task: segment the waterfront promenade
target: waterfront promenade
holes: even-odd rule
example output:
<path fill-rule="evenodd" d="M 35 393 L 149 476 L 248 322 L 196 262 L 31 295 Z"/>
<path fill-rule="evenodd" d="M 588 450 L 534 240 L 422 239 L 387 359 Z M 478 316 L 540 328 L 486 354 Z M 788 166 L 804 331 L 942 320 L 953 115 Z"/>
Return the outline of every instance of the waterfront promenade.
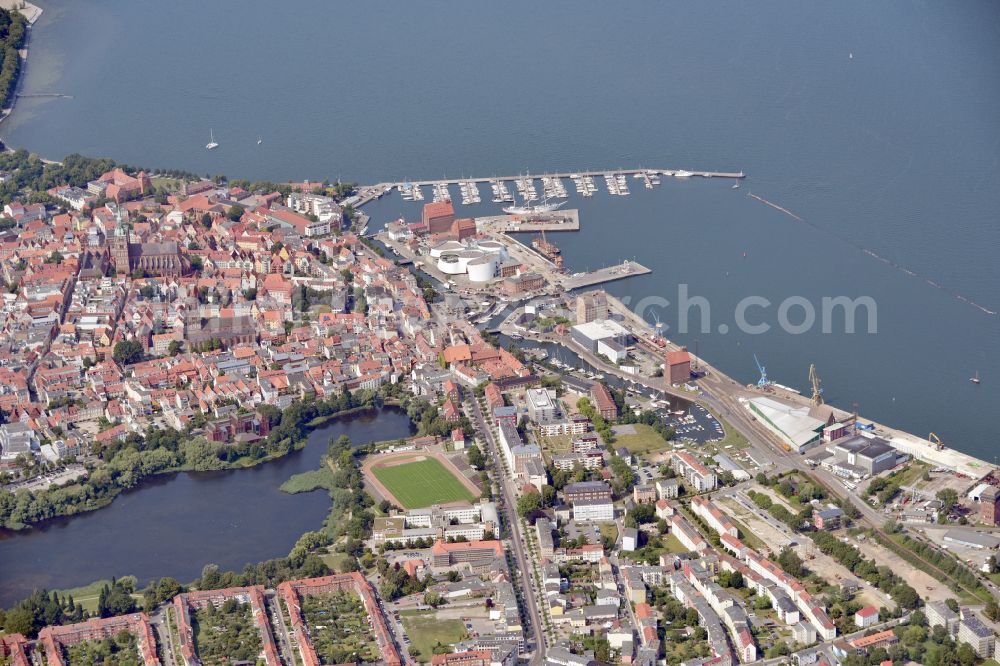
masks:
<path fill-rule="evenodd" d="M 994 468 L 992 464 L 969 455 L 946 447 L 939 449 L 927 439 L 882 424 L 858 414 L 859 422 L 871 423 L 877 434 L 886 438 L 899 450 L 932 465 L 948 468 L 975 478 L 980 478 Z M 704 377 L 697 381 L 698 386 L 707 392 L 726 396 L 740 406 L 749 399 L 769 395 L 754 387 L 743 386 L 704 359 L 688 350 Z M 655 335 L 655 329 L 615 297 L 608 295 L 609 306 L 628 320 L 630 327 L 648 336 Z M 806 396 L 790 391 L 781 391 L 780 395 L 770 396 L 800 406 L 808 406 L 811 402 Z M 680 350 L 680 346 L 666 339 L 667 346 L 664 351 Z M 773 437 L 772 432 L 759 428 L 763 432 Z M 850 411 L 833 407 L 844 414 Z M 748 410 L 740 408 L 741 413 Z"/>
<path fill-rule="evenodd" d="M 628 375 L 577 345 L 568 336 L 538 335 L 518 330 L 525 338 L 561 344 L 579 355 L 596 368 L 647 388 L 685 399 L 698 401 L 713 410 L 748 438 L 754 450 L 779 470 L 804 467 L 804 457 L 789 450 L 787 445 L 752 416 L 745 406 L 751 398 L 767 396 L 798 406 L 808 406 L 811 402 L 806 396 L 783 390 L 777 395 L 766 393 L 752 385 L 743 385 L 689 350 L 693 364 L 697 364 L 700 378 L 692 382 L 698 389 L 697 393 L 670 385 L 662 378 Z M 949 469 L 976 479 L 982 478 L 995 468 L 993 464 L 947 447 L 939 448 L 927 439 L 880 423 L 859 414 L 858 421 L 873 425 L 874 433 L 887 439 L 900 451 L 934 466 Z M 626 322 L 628 328 L 640 338 L 652 339 L 656 330 L 614 296 L 607 294 L 609 308 Z M 836 478 L 820 469 L 809 472 L 821 477 L 825 485 L 842 495 L 844 488 Z M 874 526 L 881 526 L 880 516 L 863 503 L 861 509 Z M 655 353 L 680 350 L 680 345 L 665 339 L 666 346 Z M 513 331 L 506 321 L 501 331 L 508 334 Z M 835 408 L 840 413 L 849 414 L 847 410 Z"/>

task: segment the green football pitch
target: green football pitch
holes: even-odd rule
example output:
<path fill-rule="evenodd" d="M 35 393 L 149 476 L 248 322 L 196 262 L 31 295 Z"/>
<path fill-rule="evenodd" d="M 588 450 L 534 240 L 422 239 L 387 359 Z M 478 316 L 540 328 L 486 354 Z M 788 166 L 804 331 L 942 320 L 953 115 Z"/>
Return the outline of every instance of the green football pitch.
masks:
<path fill-rule="evenodd" d="M 437 459 L 430 458 L 423 460 L 386 467 L 373 466 L 372 471 L 375 476 L 398 501 L 405 509 L 419 508 L 461 500 L 474 500 L 475 496 L 441 463 Z"/>

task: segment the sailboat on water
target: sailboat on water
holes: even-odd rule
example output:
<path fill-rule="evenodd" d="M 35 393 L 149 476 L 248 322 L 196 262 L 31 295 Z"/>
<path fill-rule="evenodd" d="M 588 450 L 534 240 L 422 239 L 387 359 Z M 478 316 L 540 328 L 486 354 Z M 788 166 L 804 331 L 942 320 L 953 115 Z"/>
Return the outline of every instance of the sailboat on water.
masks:
<path fill-rule="evenodd" d="M 553 212 L 566 203 L 565 201 L 549 203 L 547 195 L 543 196 L 543 201 L 539 204 L 533 205 L 529 205 L 529 197 L 525 194 L 523 206 L 514 205 L 502 208 L 503 212 L 510 215 L 528 215 L 532 214 Z"/>
<path fill-rule="evenodd" d="M 261 145 L 262 143 L 262 139 L 259 135 L 257 141 L 257 145 Z"/>
<path fill-rule="evenodd" d="M 978 372 L 977 370 L 974 376 L 970 378 L 970 382 L 977 385 L 981 383 Z"/>
<path fill-rule="evenodd" d="M 214 133 L 210 128 L 210 140 L 205 146 L 207 150 L 212 150 L 218 147 L 219 145 L 214 139 Z"/>

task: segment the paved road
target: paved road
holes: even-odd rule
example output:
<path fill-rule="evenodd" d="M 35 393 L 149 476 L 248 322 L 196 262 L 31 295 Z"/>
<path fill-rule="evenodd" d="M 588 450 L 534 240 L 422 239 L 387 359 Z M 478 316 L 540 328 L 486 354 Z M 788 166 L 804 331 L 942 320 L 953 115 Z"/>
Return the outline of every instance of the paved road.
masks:
<path fill-rule="evenodd" d="M 165 666 L 176 666 L 181 663 L 180 656 L 174 653 L 174 646 L 173 633 L 169 627 L 166 615 L 170 606 L 165 605 L 160 607 L 150 614 L 150 622 L 160 649 L 160 653 L 163 658 L 163 662 Z"/>
<path fill-rule="evenodd" d="M 502 494 L 501 502 L 510 533 L 510 538 L 517 567 L 519 571 L 523 602 L 529 616 L 528 636 L 530 645 L 535 645 L 534 653 L 529 663 L 536 666 L 544 660 L 546 648 L 544 634 L 544 625 L 539 611 L 531 578 L 532 569 L 526 556 L 521 531 L 521 521 L 516 512 L 516 496 L 512 487 L 511 480 L 502 467 L 502 454 L 477 400 L 473 398 L 464 403 L 468 414 L 485 440 L 489 450 L 487 455 L 491 457 L 495 466 L 494 473 Z"/>
<path fill-rule="evenodd" d="M 634 611 L 633 605 L 631 600 L 626 594 L 624 577 L 620 573 L 620 564 L 617 554 L 612 554 L 609 559 L 616 582 L 618 592 L 627 610 L 631 624 L 639 636 L 640 644 L 641 642 L 641 629 Z M 619 532 L 619 542 L 624 528 L 623 523 L 619 520 L 618 522 Z"/>
<path fill-rule="evenodd" d="M 265 593 L 265 603 L 270 613 L 272 626 L 276 629 L 276 638 L 283 657 L 289 663 L 295 663 L 295 659 L 294 655 L 296 651 L 293 647 L 290 633 L 280 609 L 277 593 Z"/>

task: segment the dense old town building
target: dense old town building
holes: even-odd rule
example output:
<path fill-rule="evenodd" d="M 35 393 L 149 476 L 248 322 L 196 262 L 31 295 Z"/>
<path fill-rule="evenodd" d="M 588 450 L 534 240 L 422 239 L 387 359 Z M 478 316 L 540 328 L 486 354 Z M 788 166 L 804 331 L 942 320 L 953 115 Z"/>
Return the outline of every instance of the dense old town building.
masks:
<path fill-rule="evenodd" d="M 178 244 L 174 241 L 151 243 L 132 243 L 129 231 L 119 218 L 113 234 L 109 239 L 109 248 L 112 264 L 119 275 L 129 274 L 140 269 L 147 275 L 157 277 L 175 277 L 183 275 L 188 272 L 189 265 L 181 253 Z"/>

